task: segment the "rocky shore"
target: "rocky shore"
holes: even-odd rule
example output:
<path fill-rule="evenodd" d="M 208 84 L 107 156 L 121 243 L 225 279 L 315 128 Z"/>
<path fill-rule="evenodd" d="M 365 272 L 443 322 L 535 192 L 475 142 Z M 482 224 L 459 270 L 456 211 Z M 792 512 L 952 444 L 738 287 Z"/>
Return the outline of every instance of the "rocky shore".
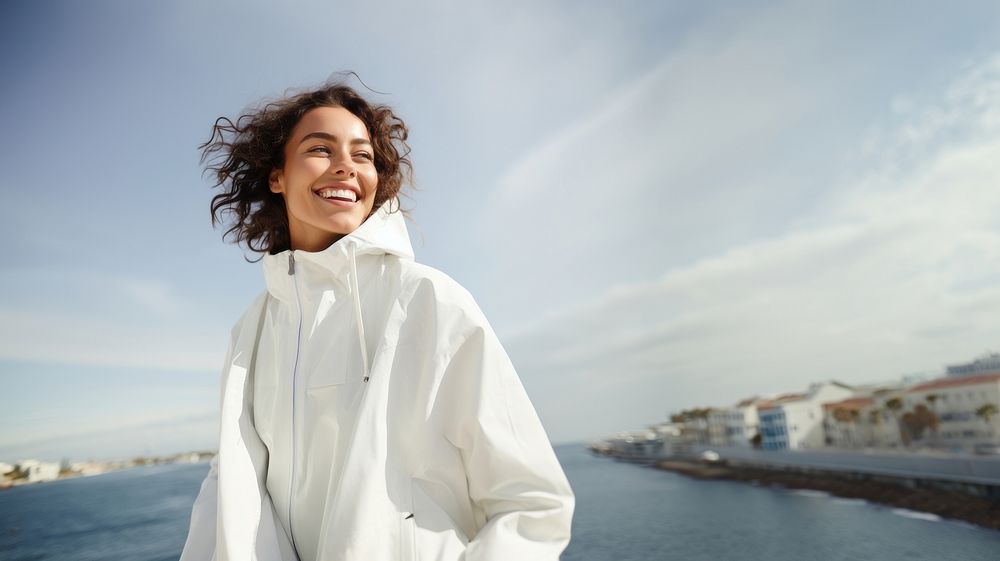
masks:
<path fill-rule="evenodd" d="M 916 511 L 935 514 L 944 518 L 960 520 L 990 529 L 1000 530 L 1000 499 L 978 496 L 958 491 L 909 485 L 899 482 L 858 477 L 836 472 L 797 472 L 746 466 L 731 466 L 721 462 L 713 463 L 673 459 L 657 462 L 655 467 L 680 473 L 694 478 L 739 481 L 765 486 L 822 491 L 840 497 L 861 499 L 874 503 Z"/>

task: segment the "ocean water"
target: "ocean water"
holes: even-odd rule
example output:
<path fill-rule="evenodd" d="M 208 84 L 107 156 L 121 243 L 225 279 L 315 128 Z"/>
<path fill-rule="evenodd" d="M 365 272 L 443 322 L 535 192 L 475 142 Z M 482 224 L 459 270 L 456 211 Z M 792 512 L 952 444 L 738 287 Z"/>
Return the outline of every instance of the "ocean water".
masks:
<path fill-rule="evenodd" d="M 0 492 L 0 561 L 158 561 L 177 560 L 185 540 L 191 507 L 208 469 L 207 463 L 140 467 L 101 475 L 22 486 Z"/>
<path fill-rule="evenodd" d="M 561 560 L 568 561 L 740 560 L 795 561 L 1000 561 L 1000 533 L 932 515 L 870 504 L 862 500 L 838 498 L 822 492 L 754 486 L 740 482 L 696 480 L 671 472 L 596 457 L 580 447 L 560 448 L 559 457 L 577 497 L 577 511 L 574 517 L 573 538 Z"/>
<path fill-rule="evenodd" d="M 1000 559 L 1000 533 L 929 515 L 806 491 L 790 491 L 722 481 L 698 481 L 668 472 L 593 456 L 580 444 L 555 447 L 577 497 L 572 542 L 562 557 L 562 561 L 751 560 L 783 561 L 860 560 L 873 561 L 892 560 L 995 561 Z M 5 561 L 161 561 L 178 559 L 186 535 L 190 509 L 208 465 L 204 464 L 143 467 L 99 476 L 20 487 L 0 493 L 0 560 Z"/>

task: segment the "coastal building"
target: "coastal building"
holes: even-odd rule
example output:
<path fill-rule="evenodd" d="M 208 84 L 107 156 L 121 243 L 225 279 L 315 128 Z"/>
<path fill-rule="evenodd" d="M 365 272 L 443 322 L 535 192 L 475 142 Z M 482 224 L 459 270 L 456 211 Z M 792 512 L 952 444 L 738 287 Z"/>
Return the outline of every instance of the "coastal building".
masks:
<path fill-rule="evenodd" d="M 968 363 L 951 365 L 946 368 L 946 375 L 950 377 L 973 376 L 1000 372 L 1000 353 L 992 352 L 983 355 Z"/>
<path fill-rule="evenodd" d="M 661 448 L 658 454 L 664 457 L 674 454 L 674 446 L 680 439 L 681 431 L 681 427 L 678 423 L 670 422 L 662 422 L 647 427 L 654 432 L 657 438 L 661 443 Z"/>
<path fill-rule="evenodd" d="M 708 443 L 717 446 L 729 446 L 750 447 L 752 440 L 758 433 L 759 422 L 757 408 L 758 402 L 765 402 L 757 397 L 742 400 L 733 406 L 724 408 L 711 408 L 707 420 Z"/>
<path fill-rule="evenodd" d="M 662 456 L 663 441 L 658 438 L 655 431 L 649 429 L 637 431 L 624 431 L 613 437 L 604 440 L 602 444 L 605 453 L 624 459 L 649 459 Z"/>
<path fill-rule="evenodd" d="M 901 384 L 881 388 L 875 391 L 871 395 L 873 402 L 871 406 L 862 412 L 862 417 L 869 425 L 871 440 L 870 446 L 874 448 L 889 449 L 897 449 L 905 446 L 901 435 L 900 420 L 904 412 L 906 392 L 914 383 L 904 380 Z M 915 383 L 923 383 L 923 379 Z"/>
<path fill-rule="evenodd" d="M 911 384 L 904 382 L 854 387 L 855 393 L 849 398 L 823 404 L 824 416 L 824 428 L 827 446 L 838 448 L 856 449 L 861 448 L 900 448 L 903 444 L 900 433 L 899 422 L 905 402 L 906 391 Z"/>
<path fill-rule="evenodd" d="M 85 462 L 75 462 L 70 465 L 70 470 L 84 476 L 98 475 L 109 471 L 115 469 L 106 462 L 100 462 L 89 461 Z"/>
<path fill-rule="evenodd" d="M 741 401 L 727 411 L 727 433 L 730 445 L 744 447 L 751 447 L 753 440 L 757 435 L 759 431 L 758 403 L 766 402 L 756 397 L 752 397 Z"/>
<path fill-rule="evenodd" d="M 843 400 L 823 404 L 823 424 L 825 436 L 825 446 L 848 449 L 874 446 L 875 439 L 873 427 L 881 422 L 881 417 L 874 409 L 874 399 L 870 397 L 854 397 Z"/>
<path fill-rule="evenodd" d="M 36 460 L 24 460 L 18 463 L 19 470 L 25 474 L 25 479 L 29 482 L 37 482 L 54 480 L 58 478 L 60 471 L 60 464 L 49 462 L 43 462 Z"/>
<path fill-rule="evenodd" d="M 707 416 L 691 418 L 687 419 L 680 424 L 680 434 L 678 437 L 678 444 L 685 446 L 689 446 L 693 444 L 707 444 L 709 441 L 709 429 Z"/>
<path fill-rule="evenodd" d="M 988 374 L 949 376 L 914 386 L 907 391 L 903 400 L 903 411 L 898 416 L 901 434 L 905 444 L 924 446 L 954 451 L 997 453 L 1000 444 L 1000 372 Z"/>
<path fill-rule="evenodd" d="M 707 440 L 709 445 L 716 446 L 727 446 L 731 445 L 728 433 L 728 412 L 726 409 L 712 408 L 708 411 L 706 419 L 707 427 Z"/>
<path fill-rule="evenodd" d="M 786 394 L 764 403 L 758 405 L 759 422 L 762 448 L 768 450 L 814 449 L 824 447 L 826 440 L 823 424 L 823 403 L 846 399 L 854 395 L 854 390 L 850 386 L 837 382 L 825 382 L 811 385 L 806 393 Z"/>

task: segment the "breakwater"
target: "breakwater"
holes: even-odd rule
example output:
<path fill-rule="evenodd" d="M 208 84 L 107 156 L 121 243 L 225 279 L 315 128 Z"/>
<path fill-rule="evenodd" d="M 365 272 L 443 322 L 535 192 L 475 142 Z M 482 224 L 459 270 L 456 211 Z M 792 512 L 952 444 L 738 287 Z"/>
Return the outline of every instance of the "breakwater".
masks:
<path fill-rule="evenodd" d="M 822 491 L 838 497 L 860 499 L 873 503 L 933 514 L 945 518 L 959 520 L 1000 531 L 1000 498 L 967 493 L 966 487 L 956 489 L 927 481 L 845 471 L 833 471 L 810 468 L 747 465 L 741 464 L 731 465 L 724 461 L 708 463 L 689 459 L 673 459 L 656 462 L 653 466 L 701 479 L 740 481 L 756 485 Z"/>
<path fill-rule="evenodd" d="M 626 461 L 654 466 L 698 478 L 741 481 L 760 485 L 820 491 L 844 498 L 861 499 L 874 503 L 960 520 L 1000 531 L 1000 457 L 990 456 L 910 452 L 825 450 L 767 451 L 743 447 L 718 447 L 703 445 L 689 445 L 682 448 L 663 446 L 660 442 L 641 441 L 629 446 L 589 446 L 592 452 Z"/>

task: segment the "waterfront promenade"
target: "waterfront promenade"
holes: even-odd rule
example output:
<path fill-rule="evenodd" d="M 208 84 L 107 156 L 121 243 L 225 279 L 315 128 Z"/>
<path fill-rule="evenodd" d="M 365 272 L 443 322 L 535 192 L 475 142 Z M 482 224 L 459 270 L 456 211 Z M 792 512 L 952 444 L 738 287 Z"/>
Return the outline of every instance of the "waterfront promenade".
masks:
<path fill-rule="evenodd" d="M 759 450 L 747 447 L 721 447 L 705 445 L 694 445 L 691 450 L 696 456 L 710 450 L 715 452 L 730 465 L 744 465 L 760 467 L 806 469 L 864 474 L 912 480 L 949 482 L 981 486 L 992 486 L 1000 489 L 1000 457 L 963 454 L 876 451 L 864 452 L 827 449 L 822 450 L 772 451 Z"/>

